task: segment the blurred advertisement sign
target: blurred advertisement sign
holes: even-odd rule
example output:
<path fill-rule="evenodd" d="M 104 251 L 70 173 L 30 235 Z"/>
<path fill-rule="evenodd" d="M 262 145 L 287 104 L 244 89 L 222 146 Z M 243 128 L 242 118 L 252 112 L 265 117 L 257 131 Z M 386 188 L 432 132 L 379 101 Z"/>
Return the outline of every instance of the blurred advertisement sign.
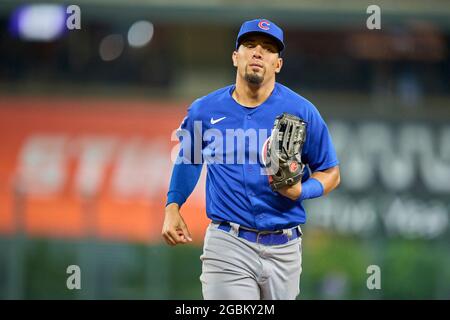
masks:
<path fill-rule="evenodd" d="M 170 152 L 177 143 L 170 140 L 171 134 L 183 118 L 186 107 L 154 103 L 102 101 L 77 102 L 77 107 L 73 109 L 73 102 L 67 100 L 11 99 L 1 99 L 0 104 L 0 130 L 2 138 L 0 149 L 0 233 L 8 233 L 22 231 L 34 236 L 77 237 L 96 237 L 115 240 L 138 241 L 159 241 L 167 189 L 171 171 Z M 204 186 L 200 185 L 189 203 L 183 209 L 183 213 L 191 223 L 192 233 L 201 235 L 207 223 L 203 200 Z"/>
<path fill-rule="evenodd" d="M 341 163 L 341 186 L 337 191 L 319 201 L 312 201 L 307 203 L 310 213 L 308 223 L 338 232 L 363 236 L 371 236 L 377 233 L 386 236 L 398 236 L 410 239 L 420 238 L 431 239 L 443 236 L 448 230 L 450 206 L 450 125 L 444 124 L 417 122 L 401 122 L 367 121 L 356 124 L 346 121 L 330 121 L 330 129 Z"/>

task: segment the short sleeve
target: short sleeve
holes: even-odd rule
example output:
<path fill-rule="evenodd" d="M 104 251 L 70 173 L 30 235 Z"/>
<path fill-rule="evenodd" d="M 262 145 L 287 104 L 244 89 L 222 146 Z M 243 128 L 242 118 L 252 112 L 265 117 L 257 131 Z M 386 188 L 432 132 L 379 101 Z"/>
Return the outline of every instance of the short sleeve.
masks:
<path fill-rule="evenodd" d="M 307 164 L 308 164 L 312 172 L 318 171 L 322 171 L 335 166 L 339 164 L 335 149 L 327 126 L 325 122 L 316 107 L 308 101 L 310 108 L 307 120 L 307 137 L 302 152 L 302 161 Z"/>

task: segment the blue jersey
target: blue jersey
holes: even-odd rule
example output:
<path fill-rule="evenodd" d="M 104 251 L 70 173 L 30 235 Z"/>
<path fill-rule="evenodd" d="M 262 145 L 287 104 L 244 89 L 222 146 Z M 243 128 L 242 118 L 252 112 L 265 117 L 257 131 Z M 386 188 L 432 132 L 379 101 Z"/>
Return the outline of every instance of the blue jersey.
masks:
<path fill-rule="evenodd" d="M 307 122 L 307 134 L 301 156 L 302 162 L 308 165 L 311 172 L 325 170 L 339 164 L 327 126 L 318 111 L 312 103 L 281 84 L 275 82 L 275 87 L 268 99 L 258 106 L 253 108 L 243 107 L 231 97 L 236 85 L 227 86 L 197 100 L 189 107 L 187 115 L 179 128 L 190 134 L 191 143 L 187 144 L 189 151 L 184 147 L 179 156 L 197 164 L 182 164 L 185 168 L 174 168 L 168 195 L 168 203 L 177 202 L 181 206 L 192 191 L 198 179 L 202 162 L 207 163 L 206 198 L 206 213 L 211 220 L 234 222 L 246 227 L 261 230 L 278 230 L 306 223 L 306 214 L 301 200 L 292 200 L 271 190 L 261 159 L 261 155 L 264 143 L 270 135 L 276 117 L 284 112 L 295 115 Z M 310 174 L 306 173 L 302 179 L 306 180 Z M 181 141 L 189 138 L 183 137 Z"/>

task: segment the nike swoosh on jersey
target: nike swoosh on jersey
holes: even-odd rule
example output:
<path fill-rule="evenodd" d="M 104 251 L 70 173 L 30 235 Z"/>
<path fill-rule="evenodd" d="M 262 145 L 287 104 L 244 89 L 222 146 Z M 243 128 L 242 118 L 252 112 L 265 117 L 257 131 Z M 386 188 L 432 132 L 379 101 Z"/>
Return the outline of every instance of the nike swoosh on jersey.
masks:
<path fill-rule="evenodd" d="M 227 117 L 223 117 L 221 118 L 215 119 L 211 118 L 210 122 L 212 123 L 210 124 L 215 124 L 225 119 Z"/>

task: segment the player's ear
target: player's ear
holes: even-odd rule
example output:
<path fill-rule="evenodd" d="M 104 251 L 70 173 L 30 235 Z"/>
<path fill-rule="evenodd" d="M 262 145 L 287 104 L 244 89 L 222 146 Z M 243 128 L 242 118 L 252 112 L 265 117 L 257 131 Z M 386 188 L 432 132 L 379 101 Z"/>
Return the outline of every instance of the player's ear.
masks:
<path fill-rule="evenodd" d="M 237 51 L 235 51 L 237 50 L 233 51 L 232 56 L 233 66 L 236 67 L 237 67 Z"/>
<path fill-rule="evenodd" d="M 280 72 L 283 65 L 283 59 L 280 57 L 278 57 L 276 64 L 275 72 L 278 73 Z"/>

